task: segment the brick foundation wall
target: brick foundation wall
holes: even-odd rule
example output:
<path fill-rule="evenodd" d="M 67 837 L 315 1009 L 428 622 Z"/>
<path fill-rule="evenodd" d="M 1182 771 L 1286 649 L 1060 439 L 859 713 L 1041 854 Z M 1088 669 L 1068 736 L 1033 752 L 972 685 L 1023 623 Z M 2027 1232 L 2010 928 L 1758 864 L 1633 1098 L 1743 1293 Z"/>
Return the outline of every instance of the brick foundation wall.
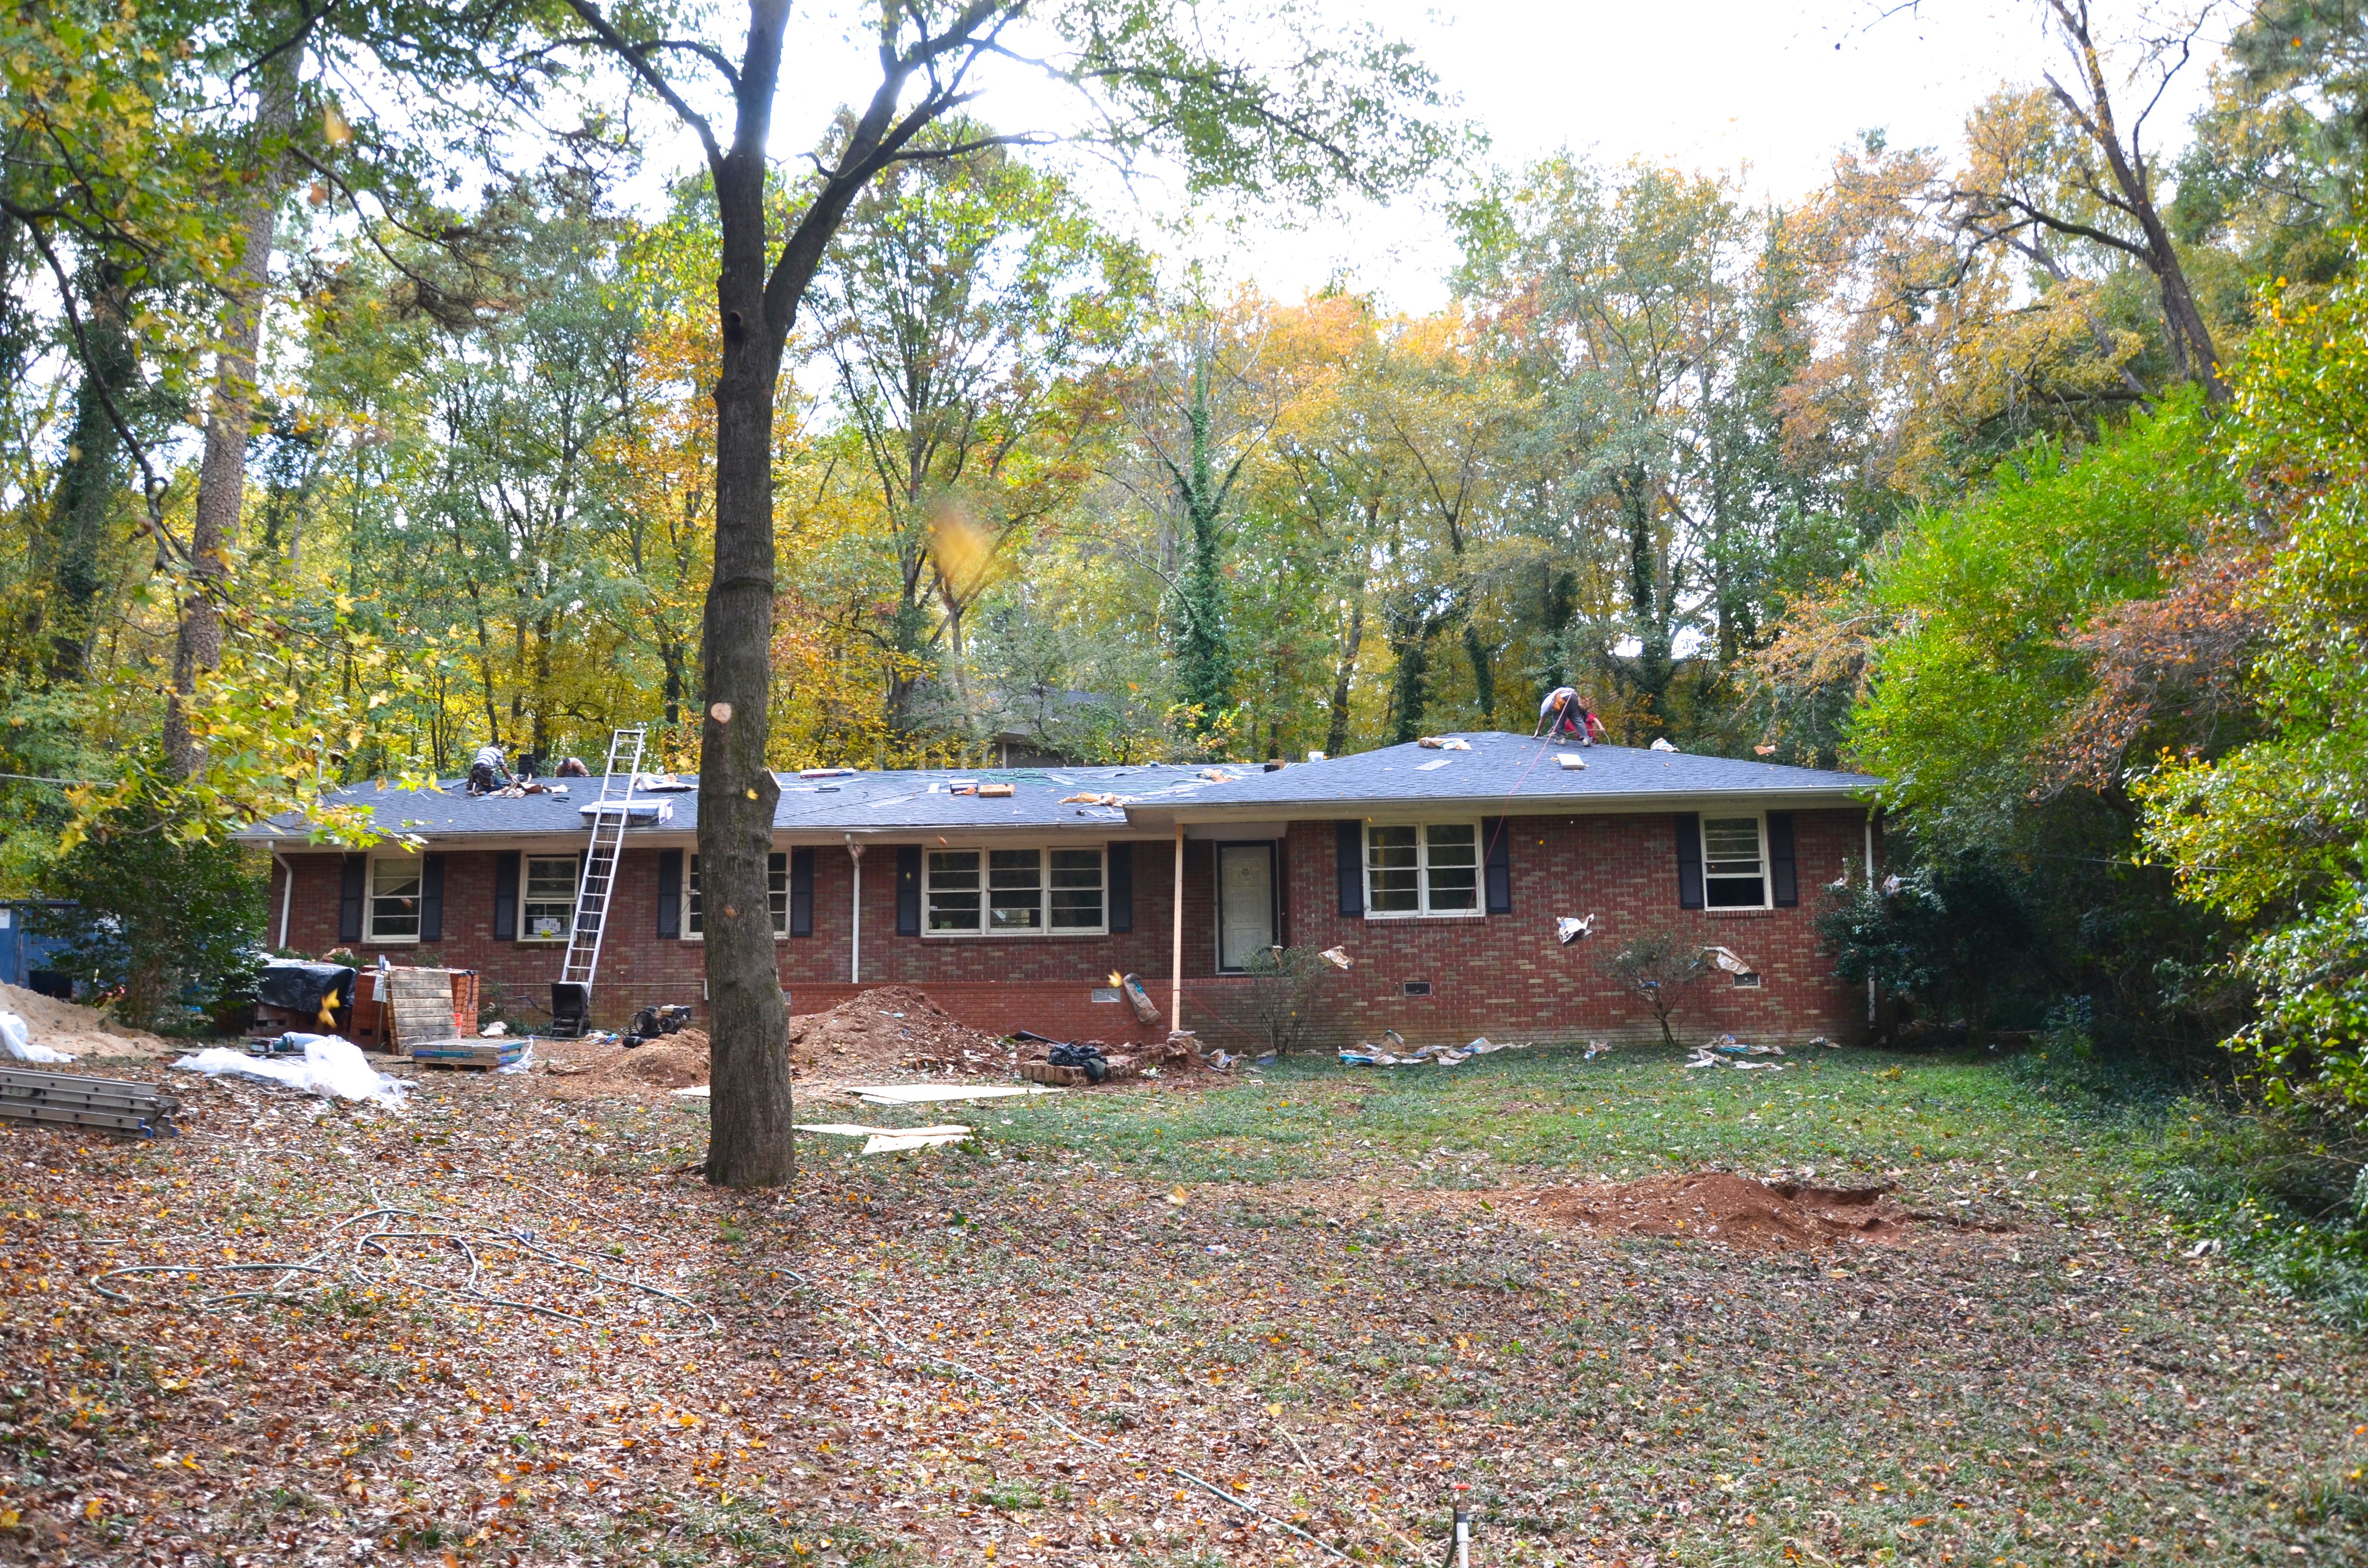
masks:
<path fill-rule="evenodd" d="M 1672 1022 L 1683 1041 L 1729 1031 L 1746 1039 L 1850 1038 L 1864 1028 L 1864 995 L 1834 980 L 1813 927 L 1823 888 L 1847 865 L 1856 881 L 1863 858 L 1863 814 L 1842 809 L 1794 813 L 1799 907 L 1734 913 L 1679 910 L 1673 823 L 1668 814 L 1512 818 L 1511 913 L 1475 919 L 1383 920 L 1339 915 L 1332 822 L 1294 823 L 1278 856 L 1286 941 L 1346 949 L 1357 962 L 1349 973 L 1326 969 L 1311 1007 L 1310 1044 L 1332 1048 L 1396 1030 L 1410 1043 L 1459 1042 L 1482 1032 L 1501 1040 L 1639 1039 L 1656 1035 L 1648 1009 L 1622 993 L 1601 968 L 1623 940 L 1662 927 L 1729 948 L 1755 966 L 1763 983 L 1739 990 L 1720 973 L 1697 985 Z M 1138 973 L 1163 1012 L 1169 1003 L 1172 843 L 1135 842 L 1133 932 L 1101 937 L 951 939 L 895 936 L 894 847 L 871 845 L 863 860 L 861 983 L 849 979 L 851 866 L 843 847 L 816 847 L 813 937 L 780 940 L 780 974 L 797 1013 L 823 1010 L 873 984 L 921 987 L 957 1018 L 997 1034 L 1022 1028 L 1056 1038 L 1144 1040 L 1168 1027 L 1141 1025 L 1124 1005 L 1090 999 L 1112 971 Z M 368 964 L 382 950 L 399 964 L 431 959 L 480 972 L 488 1004 L 528 1022 L 546 1005 L 564 947 L 492 937 L 495 853 L 457 849 L 445 854 L 444 940 L 426 946 L 349 944 Z M 687 1002 L 704 1019 L 702 944 L 656 937 L 657 851 L 634 848 L 622 860 L 595 995 L 595 1017 L 612 1028 L 644 1003 Z M 1235 1051 L 1266 1049 L 1254 981 L 1215 974 L 1212 844 L 1187 844 L 1183 1023 L 1212 1045 Z M 288 942 L 315 955 L 336 947 L 340 855 L 301 851 L 282 858 L 296 869 Z M 1597 915 L 1596 935 L 1565 949 L 1554 940 L 1555 917 Z M 284 886 L 275 869 L 269 910 L 276 940 Z M 1406 981 L 1429 981 L 1430 996 L 1405 995 Z"/>

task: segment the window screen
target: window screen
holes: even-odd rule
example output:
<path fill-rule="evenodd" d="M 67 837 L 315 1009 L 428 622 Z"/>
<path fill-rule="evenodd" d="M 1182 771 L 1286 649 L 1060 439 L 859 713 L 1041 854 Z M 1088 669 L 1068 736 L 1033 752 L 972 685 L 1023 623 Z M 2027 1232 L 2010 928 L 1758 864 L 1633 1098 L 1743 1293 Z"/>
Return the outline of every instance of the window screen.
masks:
<path fill-rule="evenodd" d="M 771 853 L 768 858 L 768 915 L 775 937 L 787 935 L 789 912 L 789 856 L 785 853 Z M 684 935 L 694 937 L 703 936 L 698 855 L 688 856 L 688 868 L 684 887 Z"/>
<path fill-rule="evenodd" d="M 529 857 L 526 861 L 520 933 L 523 939 L 548 941 L 565 940 L 572 918 L 576 890 L 577 858 L 572 856 L 556 858 Z"/>
<path fill-rule="evenodd" d="M 421 864 L 416 858 L 379 858 L 370 862 L 371 878 L 369 908 L 369 935 L 371 940 L 416 940 L 420 936 Z"/>
<path fill-rule="evenodd" d="M 1108 912 L 1107 864 L 1103 847 L 1087 848 L 932 849 L 924 857 L 923 896 L 926 933 L 933 935 L 1012 935 L 1098 932 L 1106 929 Z"/>
<path fill-rule="evenodd" d="M 1713 908 L 1765 907 L 1768 902 L 1760 824 L 1757 816 L 1720 818 L 1704 817 L 1702 825 L 1706 905 Z"/>
<path fill-rule="evenodd" d="M 1099 849 L 1057 849 L 1050 851 L 1050 925 L 1054 930 L 1099 930 L 1104 918 L 1103 852 Z"/>
<path fill-rule="evenodd" d="M 1374 826 L 1368 831 L 1368 912 L 1375 914 L 1419 913 L 1420 907 L 1419 828 L 1413 826 Z"/>
<path fill-rule="evenodd" d="M 1375 916 L 1479 914 L 1481 907 L 1481 841 L 1476 823 L 1368 826 L 1366 914 Z"/>

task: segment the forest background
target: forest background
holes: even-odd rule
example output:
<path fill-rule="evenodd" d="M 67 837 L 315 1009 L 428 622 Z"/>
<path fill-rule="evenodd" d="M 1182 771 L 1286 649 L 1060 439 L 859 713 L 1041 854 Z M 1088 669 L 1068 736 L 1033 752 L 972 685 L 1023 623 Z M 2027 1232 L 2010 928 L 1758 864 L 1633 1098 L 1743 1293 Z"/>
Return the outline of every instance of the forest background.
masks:
<path fill-rule="evenodd" d="M 1434 182 L 1461 257 L 1443 309 L 1407 314 L 1345 284 L 1292 300 L 1223 282 L 1112 224 L 1071 162 L 959 114 L 858 197 L 806 300 L 780 392 L 774 764 L 975 765 L 1008 742 L 1096 762 L 1338 755 L 1452 729 L 1529 729 L 1543 689 L 1577 685 L 1618 740 L 1882 774 L 1896 885 L 1833 896 L 1822 917 L 1841 972 L 1878 980 L 1903 1017 L 1983 1032 L 2051 1026 L 2099 1049 L 2169 1059 L 2233 1044 L 2265 1091 L 2351 1121 L 2368 1096 L 2368 705 L 2362 702 L 2368 315 L 2355 232 L 2368 142 L 2368 26 L 2358 0 L 2273 0 L 2100 29 L 2082 6 L 2029 7 L 2030 75 L 1982 101 L 1952 147 L 1899 147 L 1869 131 L 1796 201 L 1760 199 L 1738 174 L 1563 154 L 1502 169 L 1451 127 L 1373 157 Z M 347 835 L 327 792 L 355 778 L 456 775 L 485 739 L 542 759 L 600 756 L 612 725 L 650 722 L 665 764 L 697 766 L 700 619 L 712 544 L 717 209 L 711 177 L 654 170 L 635 117 L 568 102 L 536 8 L 231 7 L 188 4 L 19 6 L 0 26 L 0 893 L 71 899 L 108 918 L 74 960 L 142 1017 L 202 1015 L 235 980 L 260 933 L 258 878 L 224 836 L 257 812 L 293 808 Z M 2163 82 L 2204 78 L 2204 108 L 2183 126 L 2148 119 Z M 786 220 L 814 199 L 801 164 L 777 159 L 772 199 Z"/>

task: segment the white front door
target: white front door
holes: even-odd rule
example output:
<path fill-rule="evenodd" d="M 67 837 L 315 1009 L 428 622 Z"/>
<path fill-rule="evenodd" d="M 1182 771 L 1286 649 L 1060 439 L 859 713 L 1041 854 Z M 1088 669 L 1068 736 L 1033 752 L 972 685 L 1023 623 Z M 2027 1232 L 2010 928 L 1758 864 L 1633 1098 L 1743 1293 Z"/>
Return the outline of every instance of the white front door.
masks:
<path fill-rule="evenodd" d="M 1236 972 L 1246 969 L 1252 956 L 1273 946 L 1276 939 L 1274 897 L 1274 848 L 1270 843 L 1220 845 L 1217 849 L 1219 937 L 1219 970 Z"/>

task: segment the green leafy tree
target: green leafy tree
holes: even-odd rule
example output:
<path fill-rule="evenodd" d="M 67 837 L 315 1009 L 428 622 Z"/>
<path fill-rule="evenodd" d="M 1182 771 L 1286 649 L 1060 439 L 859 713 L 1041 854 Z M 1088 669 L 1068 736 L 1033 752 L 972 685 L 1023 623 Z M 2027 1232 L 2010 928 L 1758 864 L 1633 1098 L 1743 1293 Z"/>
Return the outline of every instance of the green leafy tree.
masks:
<path fill-rule="evenodd" d="M 2258 1017 L 2232 1042 L 2255 1057 L 2273 1091 L 2358 1108 L 2368 1105 L 2368 285 L 2345 282 L 2323 300 L 2266 298 L 2267 319 L 2235 371 L 2237 396 L 2227 447 L 2248 483 L 2250 506 L 2274 533 L 2267 571 L 2252 590 L 2268 619 L 2265 644 L 2250 676 L 2269 733 L 2221 756 L 2168 757 L 2137 783 L 2147 846 L 2176 870 L 2185 896 L 2237 924 L 2247 936 L 2235 967 L 2257 995 Z"/>

